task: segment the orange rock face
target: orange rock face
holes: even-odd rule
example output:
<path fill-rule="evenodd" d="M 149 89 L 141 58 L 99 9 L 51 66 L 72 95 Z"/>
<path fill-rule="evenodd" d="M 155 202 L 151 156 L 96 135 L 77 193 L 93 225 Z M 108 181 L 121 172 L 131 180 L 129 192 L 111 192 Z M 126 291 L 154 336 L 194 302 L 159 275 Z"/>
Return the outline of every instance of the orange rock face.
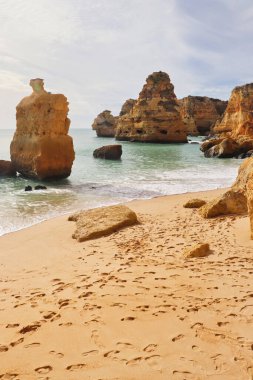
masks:
<path fill-rule="evenodd" d="M 98 137 L 114 137 L 115 135 L 116 128 L 117 122 L 118 117 L 114 117 L 109 110 L 104 110 L 106 111 L 101 112 L 95 119 L 92 125 L 92 129 L 95 130 Z"/>
<path fill-rule="evenodd" d="M 217 120 L 225 110 L 227 102 L 222 100 L 199 96 L 189 96 L 178 100 L 180 109 L 180 113 L 185 124 L 187 128 L 187 134 L 194 135 L 204 135 L 209 134 L 212 127 Z"/>
<path fill-rule="evenodd" d="M 236 139 L 242 136 L 247 136 L 247 138 L 253 138 L 253 83 L 241 86 L 235 87 L 231 94 L 226 110 L 222 118 L 216 122 L 213 131 L 217 134 L 229 135 L 231 137 Z"/>
<path fill-rule="evenodd" d="M 45 179 L 58 178 L 64 178 L 70 175 L 73 162 L 75 157 L 72 138 L 68 134 L 70 121 L 67 117 L 68 111 L 68 105 L 67 98 L 61 94 L 52 94 L 45 91 L 42 79 L 34 79 L 29 82 L 33 89 L 33 93 L 29 96 L 24 98 L 17 106 L 16 118 L 17 122 L 16 131 L 10 146 L 11 160 L 18 172 L 29 178 Z"/>
<path fill-rule="evenodd" d="M 169 75 L 163 72 L 156 72 L 149 75 L 143 88 L 139 95 L 138 99 L 130 109 L 129 112 L 119 117 L 115 136 L 117 140 L 125 140 L 145 142 L 164 143 L 183 143 L 187 142 L 187 137 L 186 128 L 179 113 L 177 100 L 174 91 L 174 87 L 170 80 Z"/>

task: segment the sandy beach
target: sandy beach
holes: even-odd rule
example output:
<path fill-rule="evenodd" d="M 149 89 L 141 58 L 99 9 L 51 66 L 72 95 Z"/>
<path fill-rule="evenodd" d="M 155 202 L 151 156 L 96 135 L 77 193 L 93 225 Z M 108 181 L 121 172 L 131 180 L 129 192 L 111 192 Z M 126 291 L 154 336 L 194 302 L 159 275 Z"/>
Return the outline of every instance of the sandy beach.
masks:
<path fill-rule="evenodd" d="M 126 228 L 110 236 L 90 241 L 79 243 L 71 237 L 76 224 L 67 220 L 67 215 L 0 237 L 0 380 L 81 380 L 132 380 L 137 379 L 154 380 L 200 380 L 204 379 L 221 380 L 253 380 L 253 310 L 252 263 L 253 242 L 250 237 L 248 217 L 229 216 L 206 220 L 200 217 L 197 210 L 182 208 L 185 201 L 195 197 L 208 200 L 222 193 L 224 189 L 205 192 L 169 196 L 127 203 L 129 207 L 137 213 L 140 224 Z M 183 259 L 183 250 L 199 242 L 209 243 L 212 254 L 205 258 Z"/>

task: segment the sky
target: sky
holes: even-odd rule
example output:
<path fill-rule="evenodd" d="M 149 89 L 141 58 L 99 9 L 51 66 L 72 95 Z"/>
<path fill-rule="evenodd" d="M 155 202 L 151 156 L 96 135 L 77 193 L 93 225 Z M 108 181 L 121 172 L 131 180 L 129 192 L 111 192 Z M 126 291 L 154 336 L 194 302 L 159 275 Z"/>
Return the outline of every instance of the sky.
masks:
<path fill-rule="evenodd" d="M 253 82 L 253 0 L 0 0 L 0 128 L 15 128 L 15 107 L 23 97 L 30 95 L 29 79 L 34 78 L 43 78 L 45 82 L 45 89 L 54 93 L 63 93 L 69 100 L 71 128 L 90 128 L 94 117 L 105 109 L 111 110 L 114 115 L 118 114 L 124 101 L 129 98 L 137 98 L 148 75 L 153 72 L 162 70 L 169 74 L 178 98 L 190 95 L 209 96 L 222 99 L 228 99 L 231 91 L 235 86 Z"/>

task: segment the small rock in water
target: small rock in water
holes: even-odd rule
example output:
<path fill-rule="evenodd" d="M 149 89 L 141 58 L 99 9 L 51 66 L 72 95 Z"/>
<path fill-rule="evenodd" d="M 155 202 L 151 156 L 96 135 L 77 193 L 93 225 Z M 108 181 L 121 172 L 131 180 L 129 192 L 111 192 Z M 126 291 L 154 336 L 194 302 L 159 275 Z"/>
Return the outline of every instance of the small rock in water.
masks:
<path fill-rule="evenodd" d="M 32 187 L 29 185 L 25 187 L 25 191 L 32 191 Z"/>
<path fill-rule="evenodd" d="M 48 188 L 46 186 L 42 185 L 36 185 L 34 189 L 37 190 L 45 190 Z"/>

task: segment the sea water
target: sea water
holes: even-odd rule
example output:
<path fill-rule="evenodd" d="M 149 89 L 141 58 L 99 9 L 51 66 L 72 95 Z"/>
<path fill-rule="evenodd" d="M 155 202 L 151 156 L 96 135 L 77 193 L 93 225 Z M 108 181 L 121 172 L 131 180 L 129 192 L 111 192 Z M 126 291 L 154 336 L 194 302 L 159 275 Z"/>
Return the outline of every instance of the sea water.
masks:
<path fill-rule="evenodd" d="M 161 195 L 174 194 L 220 188 L 230 186 L 235 179 L 241 160 L 233 159 L 210 159 L 204 157 L 197 144 L 149 144 L 125 142 L 121 142 L 123 151 L 122 159 L 118 161 L 101 160 L 93 158 L 93 150 L 101 146 L 115 143 L 114 138 L 97 138 L 93 130 L 83 129 L 70 129 L 70 134 L 73 138 L 76 156 L 73 166 L 71 175 L 68 179 L 50 182 L 24 179 L 20 176 L 16 178 L 0 178 L 0 235 L 26 227 L 46 219 L 80 209 L 86 209 L 123 202 L 134 199 L 145 199 Z M 9 159 L 9 147 L 14 130 L 0 130 L 0 159 Z M 34 186 L 38 184 L 43 184 L 47 186 L 47 190 L 24 192 L 25 185 Z"/>

